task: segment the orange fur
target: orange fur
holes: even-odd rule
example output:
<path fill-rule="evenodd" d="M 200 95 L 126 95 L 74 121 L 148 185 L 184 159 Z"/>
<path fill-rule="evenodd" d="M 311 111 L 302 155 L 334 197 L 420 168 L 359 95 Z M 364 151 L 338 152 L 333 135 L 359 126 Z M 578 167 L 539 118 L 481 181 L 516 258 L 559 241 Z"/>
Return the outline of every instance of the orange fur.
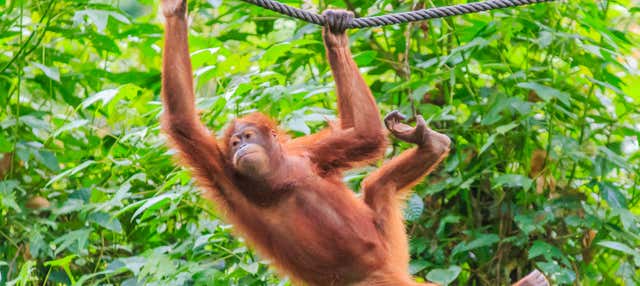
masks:
<path fill-rule="evenodd" d="M 367 162 L 380 159 L 387 144 L 376 102 L 352 59 L 345 33 L 324 32 L 324 36 L 328 59 L 336 82 L 340 120 L 338 124 L 313 135 L 293 140 L 280 131 L 274 121 L 260 113 L 253 113 L 231 122 L 220 141 L 216 140 L 198 119 L 196 111 L 187 41 L 186 15 L 180 14 L 186 5 L 175 0 L 164 0 L 172 7 L 181 8 L 163 10 L 167 16 L 163 57 L 162 98 L 165 109 L 161 125 L 186 166 L 190 166 L 199 185 L 206 190 L 205 196 L 216 204 L 224 218 L 235 226 L 237 233 L 241 235 L 264 257 L 270 260 L 280 272 L 290 276 L 294 282 L 306 285 L 417 285 L 408 274 L 409 255 L 400 207 L 401 190 L 407 189 L 433 169 L 446 155 L 449 147 L 437 140 L 408 152 L 388 163 L 364 183 L 365 199 L 358 198 L 342 181 L 342 171 Z M 274 131 L 279 139 L 260 141 L 269 152 L 269 163 L 277 162 L 265 177 L 251 177 L 238 172 L 231 161 L 230 138 L 246 125 L 238 123 L 249 123 L 258 130 L 258 138 L 269 138 Z"/>
<path fill-rule="evenodd" d="M 278 138 L 281 143 L 286 143 L 290 138 L 287 133 L 282 130 L 275 121 L 268 116 L 260 112 L 254 112 L 248 114 L 244 116 L 231 121 L 229 125 L 226 129 L 220 141 L 220 146 L 223 151 L 223 153 L 228 154 L 229 147 L 227 144 L 232 135 L 237 123 L 248 123 L 254 125 L 265 132 L 275 132 Z"/>

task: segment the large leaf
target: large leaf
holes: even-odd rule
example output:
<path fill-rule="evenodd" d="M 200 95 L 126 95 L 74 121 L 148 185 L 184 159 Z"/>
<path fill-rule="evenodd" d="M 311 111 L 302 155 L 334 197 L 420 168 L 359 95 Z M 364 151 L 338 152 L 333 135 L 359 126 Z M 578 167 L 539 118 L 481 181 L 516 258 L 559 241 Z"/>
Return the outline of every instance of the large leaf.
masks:
<path fill-rule="evenodd" d="M 122 226 L 120 222 L 117 218 L 111 217 L 111 215 L 105 212 L 93 212 L 95 213 L 91 213 L 88 217 L 89 220 L 96 223 L 101 226 L 118 233 L 122 232 Z"/>
<path fill-rule="evenodd" d="M 421 197 L 415 194 L 412 194 L 407 201 L 407 204 L 404 210 L 404 216 L 407 221 L 414 221 L 418 219 L 421 215 L 424 209 L 424 202 L 423 202 Z"/>
<path fill-rule="evenodd" d="M 557 89 L 535 82 L 524 82 L 517 85 L 522 88 L 530 89 L 536 92 L 539 97 L 548 102 L 552 100 L 552 99 L 556 99 L 568 106 L 570 105 L 570 95 Z"/>
<path fill-rule="evenodd" d="M 132 221 L 139 215 L 143 213 L 148 210 L 152 210 L 171 200 L 172 200 L 177 197 L 177 193 L 166 193 L 151 198 L 146 200 L 144 204 L 135 211 L 131 218 L 131 222 Z"/>
<path fill-rule="evenodd" d="M 94 164 L 95 164 L 95 162 L 91 160 L 82 163 L 77 166 L 74 167 L 66 170 L 50 179 L 48 183 L 44 186 L 46 187 L 65 177 L 69 177 L 81 171 Z"/>
<path fill-rule="evenodd" d="M 461 267 L 453 265 L 445 269 L 434 269 L 430 271 L 427 275 L 427 280 L 443 285 L 447 285 L 454 281 L 457 278 L 461 271 Z"/>

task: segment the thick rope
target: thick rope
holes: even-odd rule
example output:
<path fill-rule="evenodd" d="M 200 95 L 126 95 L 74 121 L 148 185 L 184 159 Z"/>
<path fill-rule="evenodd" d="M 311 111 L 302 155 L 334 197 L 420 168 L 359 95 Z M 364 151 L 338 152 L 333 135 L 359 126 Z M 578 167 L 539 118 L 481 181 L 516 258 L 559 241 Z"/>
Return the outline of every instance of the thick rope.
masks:
<path fill-rule="evenodd" d="M 408 12 L 397 13 L 379 16 L 359 18 L 355 18 L 349 23 L 348 28 L 359 28 L 372 27 L 411 22 L 420 21 L 437 18 L 473 13 L 484 11 L 525 5 L 538 3 L 556 1 L 554 0 L 488 0 L 486 1 L 424 9 Z M 315 24 L 325 26 L 325 20 L 323 16 L 318 14 L 289 6 L 273 0 L 242 0 L 244 1 L 276 12 Z"/>

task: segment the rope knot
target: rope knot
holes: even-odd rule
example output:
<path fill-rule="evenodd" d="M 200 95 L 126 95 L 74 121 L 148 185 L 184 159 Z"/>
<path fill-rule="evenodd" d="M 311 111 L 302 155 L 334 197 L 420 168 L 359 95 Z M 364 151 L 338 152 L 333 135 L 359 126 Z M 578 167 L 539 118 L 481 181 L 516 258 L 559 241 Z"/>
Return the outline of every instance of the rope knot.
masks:
<path fill-rule="evenodd" d="M 353 21 L 354 17 L 353 13 L 349 11 L 343 10 L 338 10 L 328 9 L 323 12 L 322 15 L 324 19 L 325 26 L 334 34 L 341 34 L 345 32 L 349 28 Z"/>

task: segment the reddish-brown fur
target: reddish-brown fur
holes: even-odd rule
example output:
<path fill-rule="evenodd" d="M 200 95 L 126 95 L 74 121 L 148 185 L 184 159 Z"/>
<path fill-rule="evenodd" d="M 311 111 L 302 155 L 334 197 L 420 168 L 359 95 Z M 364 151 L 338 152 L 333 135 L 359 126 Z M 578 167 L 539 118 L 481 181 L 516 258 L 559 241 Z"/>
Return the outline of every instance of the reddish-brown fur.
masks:
<path fill-rule="evenodd" d="M 325 29 L 324 36 L 328 59 L 336 82 L 340 119 L 339 123 L 313 135 L 291 140 L 277 128 L 277 124 L 263 114 L 255 113 L 233 121 L 220 141 L 216 140 L 198 119 L 195 107 L 187 39 L 186 2 L 164 0 L 164 13 L 166 17 L 165 47 L 163 58 L 163 101 L 165 108 L 162 125 L 186 165 L 190 166 L 198 182 L 206 191 L 205 196 L 215 202 L 221 213 L 260 254 L 272 261 L 281 272 L 290 276 L 294 282 L 307 285 L 415 285 L 408 273 L 408 247 L 400 209 L 403 194 L 437 165 L 448 154 L 449 138 L 423 127 L 424 135 L 408 134 L 410 138 L 425 137 L 415 148 L 390 161 L 366 179 L 363 185 L 364 199 L 359 198 L 342 183 L 342 171 L 369 161 L 380 159 L 387 144 L 376 103 L 352 59 L 345 32 Z M 275 132 L 278 139 L 264 145 L 275 144 L 278 164 L 265 179 L 243 176 L 234 169 L 228 143 L 237 126 L 254 125 L 262 135 Z M 400 124 L 390 129 L 395 135 L 401 129 L 407 130 L 408 126 Z"/>

